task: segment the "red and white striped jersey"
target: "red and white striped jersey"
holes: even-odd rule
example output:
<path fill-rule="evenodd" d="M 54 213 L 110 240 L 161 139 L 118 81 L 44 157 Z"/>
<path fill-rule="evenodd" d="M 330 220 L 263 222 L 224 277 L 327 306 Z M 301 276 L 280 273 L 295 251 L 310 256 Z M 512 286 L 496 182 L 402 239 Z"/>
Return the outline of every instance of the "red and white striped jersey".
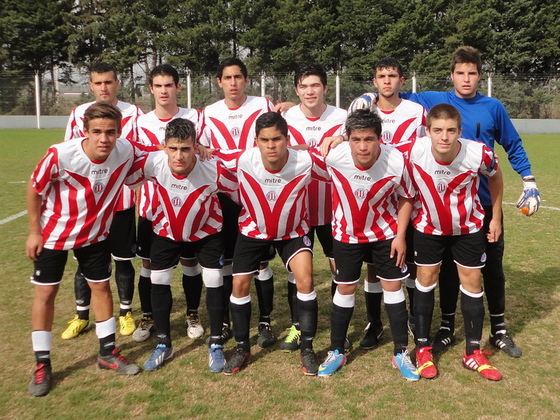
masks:
<path fill-rule="evenodd" d="M 393 145 L 409 141 L 413 141 L 418 137 L 425 136 L 426 120 L 426 112 L 423 106 L 411 101 L 403 99 L 395 110 L 388 112 L 375 108 L 382 121 L 382 128 L 381 143 L 386 144 Z"/>
<path fill-rule="evenodd" d="M 138 106 L 128 103 L 122 101 L 118 101 L 116 106 L 122 113 L 121 127 L 122 127 L 121 137 L 133 141 L 137 141 L 137 118 L 144 113 Z M 77 138 L 85 137 L 84 130 L 84 114 L 87 109 L 96 102 L 91 102 L 82 104 L 73 109 L 70 115 L 65 134 L 65 141 Z M 123 191 L 119 199 L 117 207 L 117 211 L 128 209 L 135 205 L 135 192 L 127 187 L 123 185 Z"/>
<path fill-rule="evenodd" d="M 200 134 L 201 122 L 200 113 L 197 109 L 183 108 L 179 108 L 178 113 L 170 119 L 163 120 L 157 117 L 154 110 L 137 118 L 138 141 L 143 144 L 148 145 L 159 145 L 164 142 L 167 123 L 173 119 L 182 118 L 192 121 L 195 125 L 197 139 Z M 139 192 L 138 215 L 152 221 L 158 205 L 157 198 L 154 202 L 154 183 L 147 182 L 142 185 Z"/>
<path fill-rule="evenodd" d="M 217 192 L 231 193 L 237 189 L 237 181 L 235 175 L 225 169 L 221 161 L 214 159 L 203 161 L 198 160 L 189 176 L 183 177 L 173 174 L 169 168 L 168 157 L 164 151 L 147 154 L 143 159 L 137 161 L 134 167 L 134 173 L 127 179 L 128 183 L 136 184 L 148 180 L 154 184 L 156 197 L 159 205 L 152 221 L 153 231 L 158 235 L 180 242 L 193 242 L 221 231 L 223 219 Z"/>
<path fill-rule="evenodd" d="M 342 109 L 327 105 L 325 112 L 317 119 L 308 118 L 303 113 L 300 106 L 295 106 L 286 111 L 283 115 L 289 125 L 290 141 L 291 146 L 306 144 L 312 148 L 319 147 L 325 137 L 344 135 L 344 124 L 348 113 Z M 319 226 L 331 223 L 331 218 L 332 212 L 330 183 L 322 181 L 313 178 L 308 187 L 309 213 L 311 226 Z"/>
<path fill-rule="evenodd" d="M 456 158 L 450 164 L 437 162 L 431 151 L 432 144 L 429 137 L 422 137 L 417 139 L 411 146 L 409 158 L 410 169 L 417 194 L 417 206 L 418 212 L 413 218 L 413 227 L 423 233 L 434 235 L 462 235 L 476 232 L 483 227 L 484 212 L 477 193 L 481 174 L 492 176 L 496 173 L 498 166 L 497 157 L 494 152 L 482 143 L 459 138 L 461 148 Z"/>
<path fill-rule="evenodd" d="M 309 152 L 288 149 L 289 156 L 286 165 L 278 172 L 270 172 L 263 165 L 260 150 L 256 148 L 252 148 L 245 151 L 214 151 L 229 169 L 236 171 L 239 184 L 239 198 L 242 208 L 239 218 L 239 229 L 241 234 L 251 238 L 269 240 L 281 240 L 300 237 L 308 233 L 310 227 L 307 206 L 307 187 L 312 175 L 312 158 Z"/>
<path fill-rule="evenodd" d="M 42 196 L 41 221 L 44 247 L 53 250 L 67 250 L 80 248 L 106 239 L 116 209 L 117 201 L 126 178 L 133 165 L 135 158 L 141 154 L 129 140 L 119 138 L 114 149 L 110 154 L 106 161 L 100 163 L 91 161 L 84 152 L 82 146 L 82 139 L 76 139 L 51 146 L 36 168 L 31 177 L 33 187 L 36 193 Z"/>
<path fill-rule="evenodd" d="M 255 146 L 255 121 L 263 112 L 273 111 L 274 108 L 269 99 L 263 97 L 247 96 L 246 100 L 240 107 L 231 109 L 226 106 L 225 100 L 221 100 L 205 107 L 202 113 L 203 124 L 201 137 L 199 141 L 203 146 L 215 149 L 230 150 L 234 150 L 239 149 L 244 150 Z"/>
<path fill-rule="evenodd" d="M 330 151 L 326 158 L 327 168 L 332 180 L 333 219 L 332 224 L 334 238 L 340 242 L 349 243 L 367 243 L 391 239 L 397 235 L 397 220 L 398 196 L 413 198 L 415 194 L 411 179 L 402 154 L 394 148 L 386 145 L 380 145 L 381 151 L 377 161 L 367 170 L 359 168 L 353 163 L 349 142 L 345 142 Z"/>

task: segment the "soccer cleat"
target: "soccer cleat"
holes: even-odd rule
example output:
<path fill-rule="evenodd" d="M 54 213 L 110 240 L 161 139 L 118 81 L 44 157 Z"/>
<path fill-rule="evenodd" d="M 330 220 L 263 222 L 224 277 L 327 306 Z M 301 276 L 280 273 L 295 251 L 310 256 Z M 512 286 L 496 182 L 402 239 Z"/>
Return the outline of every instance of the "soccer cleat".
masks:
<path fill-rule="evenodd" d="M 405 351 L 396 355 L 392 359 L 392 363 L 393 367 L 398 369 L 404 378 L 410 381 L 415 381 L 419 380 L 420 376 L 416 367 L 412 362 L 409 354 L 406 349 Z"/>
<path fill-rule="evenodd" d="M 208 364 L 211 372 L 221 372 L 226 364 L 225 359 L 223 351 L 223 346 L 219 344 L 211 344 L 208 351 L 209 355 L 209 360 Z"/>
<path fill-rule="evenodd" d="M 106 356 L 98 355 L 98 367 L 101 369 L 115 370 L 117 373 L 127 375 L 134 375 L 140 372 L 140 368 L 136 365 L 130 362 L 123 356 L 120 353 L 117 349 L 114 349 L 111 354 Z"/>
<path fill-rule="evenodd" d="M 134 333 L 135 329 L 135 323 L 131 312 L 129 311 L 128 311 L 125 316 L 119 316 L 119 330 L 120 334 L 124 336 L 128 336 Z"/>
<path fill-rule="evenodd" d="M 224 323 L 222 329 L 221 336 L 222 344 L 225 345 L 232 337 L 233 339 L 233 332 L 229 326 L 229 325 Z M 205 340 L 206 345 L 210 346 L 210 336 Z"/>
<path fill-rule="evenodd" d="M 262 348 L 270 347 L 275 343 L 276 339 L 272 331 L 269 323 L 265 322 L 260 322 L 258 326 L 258 331 L 257 344 Z"/>
<path fill-rule="evenodd" d="M 365 329 L 365 334 L 363 338 L 360 342 L 360 346 L 365 349 L 370 349 L 376 347 L 379 343 L 380 338 L 383 334 L 383 328 L 382 324 L 377 324 L 373 326 L 370 321 Z"/>
<path fill-rule="evenodd" d="M 435 353 L 439 353 L 443 352 L 446 347 L 451 345 L 455 343 L 456 339 L 455 335 L 451 332 L 449 328 L 445 327 L 440 327 L 432 341 L 432 351 Z"/>
<path fill-rule="evenodd" d="M 309 348 L 304 350 L 300 354 L 300 359 L 303 373 L 307 376 L 313 376 L 317 375 L 318 367 L 316 360 L 315 353 L 312 349 Z"/>
<path fill-rule="evenodd" d="M 151 331 L 154 327 L 154 322 L 152 318 L 148 316 L 143 316 L 138 326 L 132 335 L 132 339 L 137 342 L 142 342 L 146 340 L 150 337 Z"/>
<path fill-rule="evenodd" d="M 62 339 L 69 339 L 77 337 L 77 336 L 89 326 L 89 320 L 81 320 L 76 314 L 73 319 L 68 322 L 68 326 L 62 334 Z"/>
<path fill-rule="evenodd" d="M 505 352 L 509 356 L 514 358 L 518 358 L 522 356 L 522 351 L 515 343 L 512 337 L 506 332 L 498 333 L 490 336 L 489 341 L 492 345 Z"/>
<path fill-rule="evenodd" d="M 490 364 L 486 357 L 486 356 L 492 353 L 488 351 L 475 350 L 471 356 L 467 356 L 465 351 L 462 359 L 464 367 L 468 369 L 477 371 L 480 375 L 489 380 L 498 381 L 502 379 L 502 376 L 500 372 Z"/>
<path fill-rule="evenodd" d="M 173 349 L 163 344 L 158 344 L 154 350 L 150 357 L 144 364 L 144 369 L 147 371 L 154 371 L 160 368 L 164 363 L 172 358 L 174 354 Z"/>
<path fill-rule="evenodd" d="M 189 338 L 194 339 L 200 338 L 204 333 L 204 329 L 200 323 L 199 317 L 197 313 L 194 313 L 187 315 L 187 319 L 186 323 L 187 327 L 187 334 Z"/>
<path fill-rule="evenodd" d="M 432 348 L 430 347 L 420 347 L 416 352 L 416 363 L 418 374 L 422 377 L 427 379 L 431 379 L 436 377 L 438 373 L 435 365 L 433 361 Z"/>
<path fill-rule="evenodd" d="M 324 362 L 320 365 L 318 369 L 317 376 L 322 377 L 328 377 L 332 375 L 339 369 L 346 364 L 347 359 L 345 355 L 340 353 L 338 349 L 333 350 L 335 351 L 329 351 L 327 357 Z"/>
<path fill-rule="evenodd" d="M 225 365 L 222 372 L 226 375 L 232 375 L 237 373 L 250 361 L 251 357 L 251 353 L 246 351 L 242 347 L 237 347 L 233 355 L 230 359 Z"/>
<path fill-rule="evenodd" d="M 288 330 L 287 328 L 288 334 L 284 340 L 280 344 L 280 349 L 285 352 L 295 351 L 295 350 L 299 349 L 301 341 L 301 331 L 293 324 Z"/>
<path fill-rule="evenodd" d="M 37 365 L 32 375 L 31 381 L 28 387 L 28 391 L 30 395 L 37 397 L 46 396 L 50 391 L 52 387 L 52 369 L 50 364 L 41 363 Z"/>

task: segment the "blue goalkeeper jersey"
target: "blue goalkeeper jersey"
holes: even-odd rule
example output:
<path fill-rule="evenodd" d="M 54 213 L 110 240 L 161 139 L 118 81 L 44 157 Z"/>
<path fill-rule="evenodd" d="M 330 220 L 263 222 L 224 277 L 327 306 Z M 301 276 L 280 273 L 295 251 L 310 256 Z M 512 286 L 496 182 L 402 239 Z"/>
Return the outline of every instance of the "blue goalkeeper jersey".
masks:
<path fill-rule="evenodd" d="M 439 103 L 446 103 L 455 106 L 459 111 L 462 117 L 462 133 L 461 137 L 481 141 L 493 150 L 495 149 L 495 142 L 501 145 L 507 154 L 510 163 L 513 169 L 523 177 L 531 174 L 531 166 L 519 135 L 512 123 L 502 103 L 498 100 L 478 93 L 472 98 L 465 99 L 457 96 L 454 91 L 442 92 L 427 91 L 418 93 L 405 92 L 399 96 L 416 102 L 422 105 L 428 110 Z M 487 177 L 481 177 L 479 192 L 482 205 L 491 206 Z"/>

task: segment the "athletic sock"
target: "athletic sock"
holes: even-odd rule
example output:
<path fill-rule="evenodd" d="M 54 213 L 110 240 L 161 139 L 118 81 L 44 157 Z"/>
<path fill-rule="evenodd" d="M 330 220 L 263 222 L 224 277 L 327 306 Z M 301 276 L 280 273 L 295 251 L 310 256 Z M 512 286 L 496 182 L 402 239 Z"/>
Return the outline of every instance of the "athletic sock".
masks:
<path fill-rule="evenodd" d="M 301 343 L 300 348 L 302 351 L 306 349 L 312 349 L 313 345 L 313 340 L 317 332 L 318 312 L 318 305 L 316 292 L 314 291 L 308 294 L 297 293 L 297 302 L 301 332 Z"/>
<path fill-rule="evenodd" d="M 286 295 L 288 302 L 290 310 L 292 324 L 299 327 L 298 311 L 297 298 L 297 290 L 295 280 L 291 281 L 292 279 L 289 278 L 287 282 L 287 295 Z M 293 278 L 293 275 L 290 273 L 288 276 Z"/>
<path fill-rule="evenodd" d="M 107 356 L 111 354 L 114 349 L 116 348 L 115 343 L 116 339 L 115 337 L 115 333 L 114 333 L 99 339 L 100 349 L 99 353 L 103 356 Z"/>
<path fill-rule="evenodd" d="M 414 316 L 413 307 L 414 302 L 415 282 L 415 278 L 410 278 L 410 277 L 405 280 L 405 285 L 407 292 L 407 293 L 409 300 L 408 309 L 412 317 Z"/>
<path fill-rule="evenodd" d="M 221 336 L 222 327 L 223 323 L 223 314 L 224 310 L 223 303 L 223 285 L 218 287 L 208 287 L 206 294 L 206 304 L 208 315 L 210 319 L 210 336 Z"/>
<path fill-rule="evenodd" d="M 258 302 L 260 318 L 258 322 L 266 322 L 270 323 L 270 316 L 273 309 L 274 288 L 273 275 L 269 266 L 264 269 L 259 271 L 258 275 L 255 278 L 255 285 L 258 298 Z"/>
<path fill-rule="evenodd" d="M 474 350 L 479 350 L 482 333 L 484 315 L 483 292 L 477 293 L 471 293 L 467 291 L 461 286 L 461 308 L 464 320 L 466 351 L 467 355 L 473 354 Z"/>
<path fill-rule="evenodd" d="M 200 265 L 193 267 L 181 266 L 183 267 L 182 284 L 186 301 L 187 315 L 197 313 L 200 305 L 203 282 Z"/>
<path fill-rule="evenodd" d="M 364 284 L 364 292 L 367 315 L 368 322 L 369 322 L 373 325 L 381 325 L 381 305 L 383 294 L 383 290 L 381 286 L 380 282 L 372 283 L 365 281 Z"/>
<path fill-rule="evenodd" d="M 141 274 L 139 278 L 138 285 L 138 292 L 142 311 L 145 315 L 147 313 L 152 314 L 151 293 L 151 283 L 149 275 L 148 276 L 144 276 Z"/>
<path fill-rule="evenodd" d="M 415 325 L 415 335 L 416 343 L 419 348 L 429 346 L 430 344 L 430 331 L 434 305 L 434 290 L 437 284 L 437 283 L 431 286 L 425 287 L 421 286 L 417 280 L 416 282 L 416 287 L 414 303 Z"/>
<path fill-rule="evenodd" d="M 345 353 L 344 346 L 349 324 L 353 313 L 355 302 L 355 294 L 349 295 L 342 295 L 336 290 L 333 299 L 331 318 L 331 350 L 337 350 L 341 353 Z"/>
<path fill-rule="evenodd" d="M 112 353 L 112 352 L 116 347 L 115 341 L 116 321 L 114 317 L 112 317 L 104 321 L 96 322 L 95 326 L 96 334 L 98 338 L 100 347 L 100 353 L 102 356 L 106 356 Z"/>
<path fill-rule="evenodd" d="M 234 337 L 239 346 L 248 352 L 250 349 L 249 333 L 251 313 L 251 296 L 249 295 L 241 298 L 237 298 L 232 295 L 230 298 L 230 308 L 233 325 Z"/>
<path fill-rule="evenodd" d="M 494 335 L 498 333 L 506 333 L 505 318 L 503 313 L 501 314 L 490 314 L 491 334 Z"/>
<path fill-rule="evenodd" d="M 35 351 L 34 353 L 35 355 L 37 365 L 42 364 L 51 365 L 50 352 L 51 351 Z"/>
<path fill-rule="evenodd" d="M 455 313 L 442 313 L 442 317 L 441 321 L 440 328 L 448 329 L 451 333 L 452 334 L 454 334 L 455 330 Z"/>
<path fill-rule="evenodd" d="M 135 270 L 131 260 L 115 260 L 115 278 L 117 286 L 119 299 L 121 304 L 120 316 L 125 316 L 127 312 L 130 312 L 134 293 Z"/>
<path fill-rule="evenodd" d="M 407 349 L 408 341 L 407 325 L 408 315 L 406 307 L 406 300 L 404 292 L 401 288 L 400 290 L 391 292 L 389 291 L 384 291 L 383 293 L 385 304 L 385 308 L 388 316 L 392 334 L 394 346 L 394 355 L 401 353 L 403 348 Z"/>
<path fill-rule="evenodd" d="M 223 305 L 225 309 L 224 314 L 223 324 L 229 326 L 231 322 L 230 319 L 230 297 L 232 293 L 233 279 L 232 274 L 226 274 L 224 273 L 223 277 L 224 297 L 224 303 Z M 229 268 L 230 273 L 232 269 L 231 264 L 223 267 L 224 272 Z"/>
<path fill-rule="evenodd" d="M 79 319 L 82 320 L 89 320 L 89 317 L 90 309 L 88 305 L 87 309 L 80 309 L 83 307 L 78 307 L 76 313 Z"/>
<path fill-rule="evenodd" d="M 153 311 L 152 312 L 159 342 L 171 346 L 170 329 L 170 315 L 173 301 L 172 296 L 171 285 L 152 284 L 152 288 L 151 299 Z"/>

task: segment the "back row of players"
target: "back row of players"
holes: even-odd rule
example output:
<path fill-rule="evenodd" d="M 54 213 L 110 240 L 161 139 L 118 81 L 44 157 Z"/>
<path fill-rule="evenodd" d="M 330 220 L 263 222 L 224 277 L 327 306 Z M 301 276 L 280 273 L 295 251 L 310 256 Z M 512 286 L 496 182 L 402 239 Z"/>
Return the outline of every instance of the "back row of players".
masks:
<path fill-rule="evenodd" d="M 193 339 L 204 334 L 198 315 L 203 278 L 207 289 L 207 304 L 211 327 L 209 341 L 209 370 L 234 374 L 249 361 L 250 280 L 255 277 L 260 313 L 257 343 L 262 347 L 272 346 L 276 339 L 270 326 L 273 292 L 273 275 L 267 263 L 276 248 L 288 267 L 288 299 L 293 323 L 280 347 L 287 351 L 301 349 L 302 368 L 307 375 L 329 376 L 345 363 L 346 337 L 362 260 L 368 262 L 368 277 L 364 287 L 369 321 L 361 347 L 375 348 L 383 331 L 379 313 L 383 294 L 395 344 L 393 363 L 408 380 L 437 375 L 431 354 L 454 342 L 454 316 L 459 284 L 454 263 L 458 263 L 467 342 L 463 363 L 491 380 L 502 377 L 487 361 L 479 348 L 483 312 L 480 275 L 466 275 L 484 267 L 483 253 L 466 238 L 467 256 L 461 242 L 426 243 L 434 235 L 453 239 L 490 232 L 486 246 L 487 262 L 483 270 L 491 323 L 491 343 L 513 357 L 522 356 L 504 325 L 505 294 L 502 264 L 503 244 L 499 187 L 495 187 L 493 204 L 486 176 L 468 206 L 437 199 L 418 201 L 414 227 L 429 238 L 414 239 L 432 254 L 408 257 L 410 277 L 406 271 L 397 214 L 408 222 L 414 188 L 401 162 L 391 147 L 372 146 L 376 141 L 400 148 L 408 158 L 415 139 L 426 133 L 425 107 L 402 97 L 406 96 L 431 108 L 438 103 L 452 103 L 460 112 L 437 108 L 428 123 L 430 138 L 441 137 L 439 157 L 449 157 L 449 152 L 465 154 L 460 161 L 473 162 L 475 177 L 467 176 L 469 188 L 453 186 L 452 159 L 439 161 L 427 176 L 442 197 L 455 187 L 468 196 L 478 184 L 478 170 L 494 176 L 497 164 L 492 153 L 495 140 L 504 147 L 515 170 L 523 177 L 525 186 L 519 205 L 529 205 L 529 215 L 537 211 L 540 198 L 520 139 L 500 102 L 476 92 L 482 65 L 476 49 L 461 46 L 454 54 L 451 69 L 454 91 L 398 95 L 404 80 L 401 65 L 391 57 L 376 63 L 373 81 L 379 95 L 366 94 L 354 101 L 349 110 L 366 107 L 376 114 L 359 112 L 347 121 L 347 112 L 324 103 L 328 78 L 320 65 L 303 64 L 294 75 L 295 89 L 301 103 L 276 106 L 286 119 L 280 118 L 267 98 L 246 96 L 247 70 L 239 59 L 224 60 L 218 68 L 217 79 L 225 98 L 199 111 L 177 107 L 179 80 L 176 70 L 165 64 L 152 69 L 149 85 L 157 107 L 146 115 L 138 107 L 116 100 L 118 81 L 114 69 L 104 62 L 91 68 L 90 85 L 97 102 L 116 106 L 122 113 L 122 137 L 153 147 L 165 143 L 166 155 L 140 159 L 131 170 L 136 176 L 126 181 L 134 186 L 145 179 L 138 201 L 138 241 L 135 237 L 134 190 L 123 187 L 108 238 L 113 256 L 120 301 L 119 332 L 141 342 L 149 337 L 155 322 L 159 343 L 143 368 L 154 371 L 173 356 L 169 324 L 172 268 L 181 261 L 187 306 L 187 333 Z M 317 323 L 317 302 L 312 280 L 311 251 L 315 231 L 333 272 L 331 334 L 331 349 L 324 363 L 317 367 L 312 345 Z M 196 139 L 218 157 L 240 179 L 218 165 L 219 204 L 213 200 L 193 212 L 192 166 L 195 159 Z M 38 361 L 29 390 L 32 395 L 45 395 L 50 389 L 50 325 L 37 328 L 34 322 L 33 345 Z M 96 315 L 96 329 L 100 342 L 99 366 L 129 374 L 139 372 L 114 347 L 114 329 Z M 88 326 L 92 281 L 81 263 L 75 277 L 77 313 L 62 337 L 73 338 Z M 432 341 L 429 336 L 434 290 L 441 260 L 445 280 L 440 283 L 443 323 Z M 70 118 L 65 140 L 88 137 L 83 118 L 94 102 L 76 107 Z M 325 161 L 316 150 L 303 160 L 283 150 L 283 140 L 295 149 L 321 147 L 324 154 L 341 140 L 333 137 L 347 133 L 350 147 L 338 146 Z M 135 274 L 131 261 L 136 254 L 143 259 L 138 287 L 143 316 L 136 329 L 131 313 Z M 222 346 L 231 336 L 228 303 L 231 309 L 237 349 L 226 364 Z M 406 326 L 416 335 L 416 366 L 411 363 L 407 350 Z M 457 146 L 462 124 L 463 136 L 484 142 L 489 149 Z M 411 309 L 408 315 L 400 281 L 405 279 Z M 392 181 L 382 188 L 378 182 L 388 176 L 387 171 L 395 171 Z M 221 260 L 221 239 L 214 239 L 220 230 L 223 234 L 225 262 Z M 32 180 L 35 193 L 42 195 L 36 171 Z M 432 121 L 451 121 L 451 126 L 433 128 Z M 453 255 L 439 258 L 436 248 Z M 422 213 L 420 201 L 431 211 Z M 66 244 L 64 249 L 75 249 L 75 244 Z M 422 263 L 415 273 L 414 261 Z M 388 165 L 374 164 L 380 159 Z"/>

